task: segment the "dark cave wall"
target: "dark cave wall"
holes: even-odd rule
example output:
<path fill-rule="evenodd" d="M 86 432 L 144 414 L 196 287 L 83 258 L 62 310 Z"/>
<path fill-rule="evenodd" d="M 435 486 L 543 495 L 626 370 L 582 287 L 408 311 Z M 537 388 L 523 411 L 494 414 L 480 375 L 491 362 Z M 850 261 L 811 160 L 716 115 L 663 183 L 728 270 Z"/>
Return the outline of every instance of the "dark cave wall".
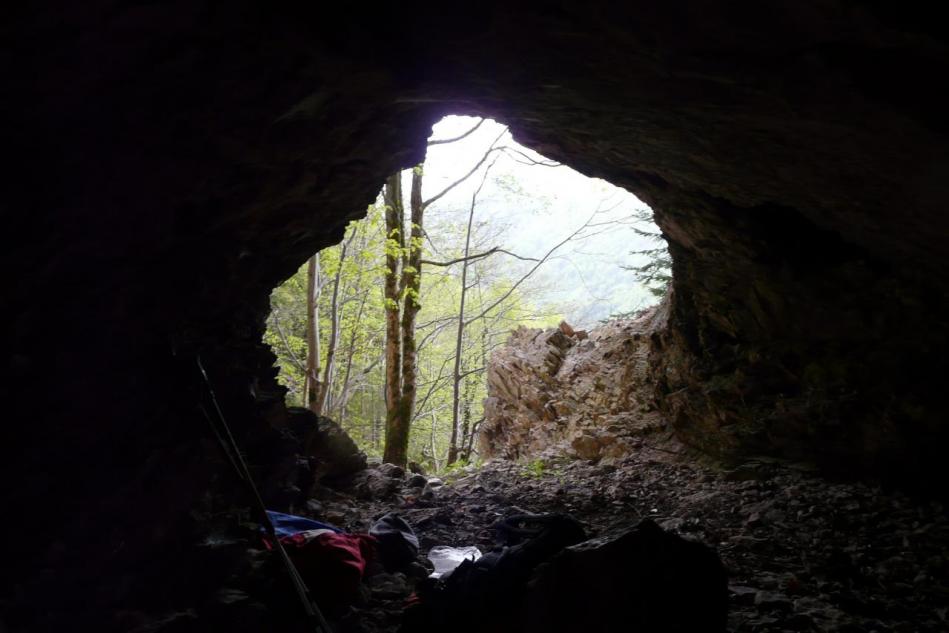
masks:
<path fill-rule="evenodd" d="M 504 105 L 519 139 L 542 152 L 633 190 L 653 207 L 675 258 L 676 287 L 666 333 L 656 342 L 653 363 L 660 405 L 685 441 L 724 458 L 760 453 L 818 461 L 830 470 L 924 483 L 946 439 L 938 393 L 947 362 L 945 219 L 949 150 L 939 109 L 946 101 L 927 87 L 947 60 L 945 42 L 931 36 L 921 15 L 916 23 L 850 3 L 808 6 L 687 4 L 633 9 L 627 17 L 578 9 L 574 15 L 548 19 L 534 39 L 501 38 L 526 45 L 513 51 L 523 81 L 504 93 L 511 99 Z M 565 24 L 596 22 L 595 36 L 586 38 Z M 531 46 L 545 50 L 545 58 L 533 61 Z M 554 79 L 546 63 L 572 80 Z M 583 49 L 586 55 L 575 55 L 564 39 Z"/>
<path fill-rule="evenodd" d="M 17 6 L 1 28 L 7 48 L 4 144 L 9 158 L 4 189 L 8 379 L 2 467 L 10 504 L 37 518 L 36 548 L 19 548 L 6 569 L 2 592 L 35 618 L 45 591 L 82 587 L 54 613 L 97 619 L 125 604 L 160 611 L 199 591 L 189 584 L 155 593 L 156 582 L 196 561 L 183 553 L 208 528 L 189 512 L 223 505 L 237 493 L 198 412 L 193 356 L 201 354 L 248 453 L 266 480 L 270 437 L 258 416 L 279 420 L 269 351 L 259 344 L 270 290 L 314 251 L 337 240 L 346 221 L 361 214 L 387 174 L 420 160 L 430 124 L 446 113 L 486 114 L 510 124 L 517 140 L 585 172 L 627 187 L 652 205 L 674 253 L 677 280 L 666 333 L 654 342 L 661 403 L 686 441 L 723 456 L 754 451 L 812 457 L 854 472 L 941 473 L 943 463 L 928 456 L 946 441 L 938 381 L 945 369 L 949 170 L 943 97 L 937 88 L 949 58 L 937 21 L 916 8 L 881 10 L 851 2 L 717 3 L 691 1 L 608 9 L 594 6 L 490 4 L 462 9 L 404 6 L 368 11 L 359 8 L 188 2 L 155 5 L 106 2 Z"/>

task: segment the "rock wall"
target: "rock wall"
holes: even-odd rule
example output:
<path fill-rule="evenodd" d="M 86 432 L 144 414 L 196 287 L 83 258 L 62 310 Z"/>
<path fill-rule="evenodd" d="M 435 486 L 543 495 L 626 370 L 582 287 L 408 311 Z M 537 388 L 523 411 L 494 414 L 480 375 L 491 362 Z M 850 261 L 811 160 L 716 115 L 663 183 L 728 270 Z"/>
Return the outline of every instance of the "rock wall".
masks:
<path fill-rule="evenodd" d="M 521 327 L 513 332 L 507 344 L 494 352 L 487 367 L 488 396 L 484 403 L 485 420 L 479 432 L 479 452 L 484 458 L 501 457 L 511 459 L 530 458 L 548 452 L 564 451 L 581 459 L 610 463 L 631 453 L 645 436 L 664 429 L 666 424 L 654 405 L 654 389 L 648 369 L 649 338 L 657 312 L 652 309 L 638 318 L 612 321 L 588 331 L 576 331 L 565 322 L 557 328 L 543 329 Z"/>

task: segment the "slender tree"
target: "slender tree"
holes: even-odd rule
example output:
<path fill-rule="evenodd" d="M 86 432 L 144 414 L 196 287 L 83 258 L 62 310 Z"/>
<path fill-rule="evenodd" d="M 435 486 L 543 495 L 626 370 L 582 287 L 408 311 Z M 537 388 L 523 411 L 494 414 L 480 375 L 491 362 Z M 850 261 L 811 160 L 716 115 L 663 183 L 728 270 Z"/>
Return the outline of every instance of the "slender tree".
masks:
<path fill-rule="evenodd" d="M 385 356 L 385 399 L 387 412 L 385 430 L 384 461 L 401 465 L 407 461 L 406 450 L 402 448 L 408 436 L 408 428 L 400 414 L 400 407 L 402 383 L 402 345 L 399 313 L 400 309 L 399 266 L 401 254 L 404 249 L 404 212 L 401 179 L 401 172 L 397 172 L 388 178 L 384 188 L 385 222 L 386 229 L 384 295 L 386 323 Z"/>
<path fill-rule="evenodd" d="M 487 169 L 480 185 L 472 195 L 468 216 L 467 227 L 465 235 L 465 243 L 462 260 L 460 295 L 456 333 L 453 375 L 453 402 L 451 436 L 447 464 L 453 464 L 458 459 L 458 446 L 459 420 L 461 403 L 460 398 L 463 359 L 462 348 L 465 330 L 467 324 L 465 318 L 465 304 L 468 290 L 467 281 L 468 268 L 471 262 L 470 251 L 474 214 L 478 195 L 481 191 L 487 179 L 488 171 Z"/>
<path fill-rule="evenodd" d="M 319 377 L 321 352 L 320 345 L 319 304 L 321 289 L 321 277 L 320 254 L 316 253 L 309 259 L 307 271 L 307 311 L 306 334 L 307 347 L 306 366 L 304 381 L 304 398 L 307 407 L 317 414 L 321 413 L 322 404 L 320 395 L 321 389 Z"/>
<path fill-rule="evenodd" d="M 347 253 L 356 233 L 355 226 L 349 232 L 349 236 L 341 245 L 339 252 L 338 266 L 334 277 L 329 316 L 329 323 L 330 329 L 323 378 L 318 389 L 316 406 L 312 409 L 316 412 L 321 413 L 326 409 L 332 409 L 333 386 L 336 368 L 336 356 L 339 339 L 340 321 L 341 313 L 339 296 Z"/>
<path fill-rule="evenodd" d="M 595 212 L 578 228 L 562 240 L 554 245 L 539 259 L 516 256 L 521 259 L 529 259 L 536 263 L 498 298 L 472 316 L 466 318 L 465 303 L 467 291 L 467 267 L 473 258 L 468 254 L 473 218 L 479 188 L 473 195 L 469 213 L 466 237 L 465 256 L 460 259 L 462 264 L 461 283 L 461 298 L 459 304 L 456 335 L 455 364 L 453 375 L 453 407 L 451 436 L 447 464 L 451 465 L 457 460 L 465 438 L 463 431 L 459 426 L 461 413 L 461 382 L 470 372 L 461 369 L 462 344 L 466 328 L 475 322 L 484 319 L 511 297 L 516 290 L 525 282 L 560 248 L 580 235 L 585 229 L 589 227 L 599 212 Z M 493 249 L 487 255 L 494 254 L 497 250 Z"/>
<path fill-rule="evenodd" d="M 427 208 L 477 172 L 497 148 L 496 143 L 506 132 L 505 128 L 481 158 L 468 172 L 428 199 L 422 200 L 423 164 L 412 169 L 410 199 L 410 215 L 407 232 L 401 173 L 394 174 L 387 179 L 383 192 L 386 221 L 386 266 L 384 287 L 386 318 L 386 403 L 387 411 L 385 437 L 384 461 L 404 466 L 407 462 L 409 438 L 416 397 L 417 367 L 416 318 L 421 305 L 422 255 L 424 235 L 424 213 Z M 480 127 L 480 123 L 461 136 L 451 139 L 430 141 L 429 145 L 453 142 L 466 137 Z"/>
<path fill-rule="evenodd" d="M 387 413 L 384 461 L 404 466 L 407 462 L 409 436 L 416 395 L 416 367 L 417 363 L 415 322 L 420 307 L 421 263 L 424 205 L 421 197 L 422 179 L 422 165 L 412 169 L 409 227 L 407 239 L 405 233 L 405 214 L 401 188 L 401 172 L 388 179 L 385 187 L 386 223 L 389 238 L 386 249 L 386 395 Z"/>

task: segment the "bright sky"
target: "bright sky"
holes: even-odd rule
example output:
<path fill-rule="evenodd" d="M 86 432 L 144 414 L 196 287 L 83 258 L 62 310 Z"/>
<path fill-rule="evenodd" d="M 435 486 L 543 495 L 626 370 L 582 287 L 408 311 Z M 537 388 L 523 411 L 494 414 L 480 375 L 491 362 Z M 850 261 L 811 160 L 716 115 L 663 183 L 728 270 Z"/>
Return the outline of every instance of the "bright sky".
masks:
<path fill-rule="evenodd" d="M 557 251 L 556 257 L 544 264 L 535 276 L 536 294 L 547 307 L 564 315 L 570 323 L 580 327 L 589 327 L 612 313 L 628 311 L 651 304 L 655 301 L 636 281 L 633 274 L 619 266 L 643 263 L 643 258 L 629 252 L 656 246 L 634 232 L 633 225 L 655 232 L 655 225 L 636 221 L 633 215 L 648 207 L 635 196 L 602 180 L 589 178 L 565 166 L 529 165 L 525 157 L 542 162 L 548 160 L 516 143 L 500 124 L 489 120 L 463 141 L 430 147 L 426 161 L 423 197 L 429 198 L 468 172 L 501 134 L 499 143 L 522 153 L 500 151 L 480 197 L 475 218 L 503 228 L 490 245 L 500 245 L 522 255 L 538 257 L 580 227 L 599 209 L 589 228 L 580 234 L 588 237 L 570 242 Z M 426 226 L 439 219 L 459 219 L 466 216 L 472 193 L 482 180 L 480 172 L 431 207 L 426 216 Z M 459 136 L 473 127 L 479 119 L 468 117 L 448 116 L 433 127 L 433 140 Z M 511 266 L 520 264 L 512 259 Z"/>

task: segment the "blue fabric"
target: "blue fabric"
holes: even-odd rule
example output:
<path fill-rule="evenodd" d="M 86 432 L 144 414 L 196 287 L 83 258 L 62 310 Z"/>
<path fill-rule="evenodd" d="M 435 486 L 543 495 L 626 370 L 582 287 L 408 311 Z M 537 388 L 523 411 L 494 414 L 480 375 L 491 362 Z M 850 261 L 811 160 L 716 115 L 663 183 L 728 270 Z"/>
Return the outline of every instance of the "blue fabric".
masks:
<path fill-rule="evenodd" d="M 340 534 L 344 531 L 334 526 L 303 517 L 276 512 L 268 510 L 267 515 L 274 526 L 277 537 L 281 538 L 287 536 L 291 536 L 305 531 L 317 529 L 328 529 Z"/>

